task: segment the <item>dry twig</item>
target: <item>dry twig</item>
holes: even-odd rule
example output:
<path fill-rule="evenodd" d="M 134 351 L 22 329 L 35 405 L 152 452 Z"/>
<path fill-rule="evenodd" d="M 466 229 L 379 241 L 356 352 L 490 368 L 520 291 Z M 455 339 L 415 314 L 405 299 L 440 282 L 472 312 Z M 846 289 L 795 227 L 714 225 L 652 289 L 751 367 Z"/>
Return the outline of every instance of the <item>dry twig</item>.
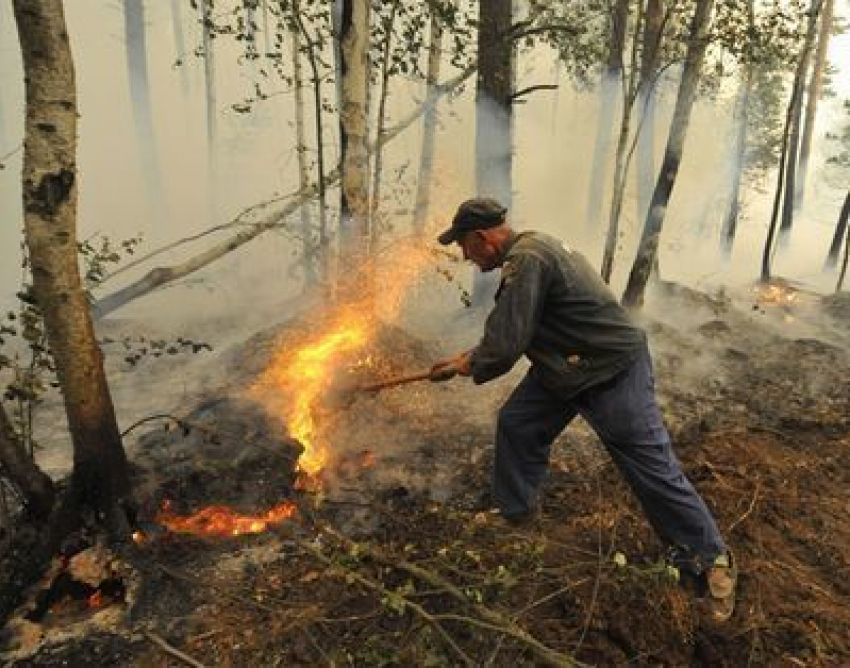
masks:
<path fill-rule="evenodd" d="M 152 632 L 145 631 L 143 635 L 166 653 L 174 657 L 195 668 L 204 668 L 206 666 L 185 653 L 175 648 L 158 635 Z"/>

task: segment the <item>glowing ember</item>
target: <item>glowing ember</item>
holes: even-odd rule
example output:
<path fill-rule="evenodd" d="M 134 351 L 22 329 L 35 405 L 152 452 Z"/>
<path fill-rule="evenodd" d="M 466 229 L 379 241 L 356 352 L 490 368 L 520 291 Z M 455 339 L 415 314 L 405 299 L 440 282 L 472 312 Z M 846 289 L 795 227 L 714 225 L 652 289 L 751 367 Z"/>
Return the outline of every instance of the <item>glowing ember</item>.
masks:
<path fill-rule="evenodd" d="M 103 604 L 103 596 L 101 591 L 97 590 L 90 596 L 87 601 L 87 605 L 91 608 L 100 608 Z"/>
<path fill-rule="evenodd" d="M 779 305 L 780 306 L 787 306 L 792 304 L 797 300 L 798 294 L 795 290 L 781 285 L 773 284 L 765 286 L 758 286 L 754 288 L 757 298 L 758 303 Z"/>
<path fill-rule="evenodd" d="M 171 510 L 170 503 L 166 501 L 156 521 L 174 532 L 198 535 L 233 536 L 261 533 L 271 525 L 277 524 L 291 518 L 296 512 L 296 506 L 290 502 L 279 504 L 260 516 L 239 515 L 229 507 L 217 505 L 207 507 L 192 515 L 186 516 L 179 516 Z"/>

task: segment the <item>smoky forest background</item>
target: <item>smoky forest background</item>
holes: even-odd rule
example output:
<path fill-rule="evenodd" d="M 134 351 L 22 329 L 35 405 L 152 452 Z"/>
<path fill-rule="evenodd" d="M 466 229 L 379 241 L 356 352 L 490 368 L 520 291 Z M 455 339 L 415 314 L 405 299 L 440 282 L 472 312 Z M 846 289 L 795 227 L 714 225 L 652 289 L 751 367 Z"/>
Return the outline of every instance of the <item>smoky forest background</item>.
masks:
<path fill-rule="evenodd" d="M 0 658 L 11 665 L 730 665 L 842 665 L 850 661 L 850 525 L 846 522 L 850 464 L 850 1 L 840 0 L 0 0 Z M 707 623 L 698 599 L 675 582 L 656 537 L 588 425 L 578 419 L 554 444 L 540 521 L 531 528 L 506 527 L 478 512 L 489 488 L 495 415 L 528 364 L 481 388 L 462 378 L 439 384 L 426 382 L 430 365 L 477 343 L 499 278 L 479 274 L 436 240 L 462 200 L 478 195 L 500 199 L 514 228 L 545 231 L 583 252 L 649 335 L 662 410 L 687 474 L 704 495 L 743 566 L 736 615 L 724 626 Z"/>

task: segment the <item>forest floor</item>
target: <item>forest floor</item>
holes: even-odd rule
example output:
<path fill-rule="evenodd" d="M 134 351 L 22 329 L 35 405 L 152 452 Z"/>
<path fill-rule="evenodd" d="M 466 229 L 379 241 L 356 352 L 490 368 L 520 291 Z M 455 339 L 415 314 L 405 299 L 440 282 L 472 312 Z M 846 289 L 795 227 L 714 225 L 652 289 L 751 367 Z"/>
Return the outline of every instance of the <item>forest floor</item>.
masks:
<path fill-rule="evenodd" d="M 138 666 L 445 665 L 531 665 L 577 662 L 594 665 L 847 665 L 850 661 L 850 309 L 850 300 L 799 294 L 795 300 L 703 294 L 671 285 L 653 300 L 646 325 L 654 352 L 659 401 L 686 472 L 709 503 L 741 566 L 736 613 L 725 625 L 707 623 L 697 600 L 670 579 L 663 552 L 629 491 L 587 426 L 577 421 L 556 443 L 540 523 L 529 528 L 511 528 L 474 510 L 488 487 L 494 413 L 522 372 L 479 388 L 463 380 L 393 389 L 342 408 L 333 425 L 333 461 L 321 490 L 294 490 L 292 466 L 298 451 L 243 392 L 269 361 L 284 325 L 258 334 L 219 358 L 219 384 L 185 400 L 179 409 L 183 429 L 143 426 L 130 451 L 147 535 L 133 561 L 143 581 L 125 603 L 69 616 L 51 612 L 39 626 L 16 618 L 8 623 L 5 659 L 18 666 L 134 665 Z M 154 525 L 157 510 L 166 498 L 185 513 L 214 503 L 257 514 L 289 498 L 299 507 L 294 517 L 258 534 L 227 538 L 172 533 Z M 373 352 L 398 371 L 425 368 L 444 351 L 422 334 L 387 326 Z"/>

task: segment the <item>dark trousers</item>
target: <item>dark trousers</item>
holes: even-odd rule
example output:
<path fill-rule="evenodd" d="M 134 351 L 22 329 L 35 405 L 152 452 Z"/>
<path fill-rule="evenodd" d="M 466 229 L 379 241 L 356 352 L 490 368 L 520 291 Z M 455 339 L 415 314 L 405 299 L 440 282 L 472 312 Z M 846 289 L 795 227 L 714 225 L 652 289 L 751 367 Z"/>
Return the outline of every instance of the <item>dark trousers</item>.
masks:
<path fill-rule="evenodd" d="M 530 374 L 518 385 L 499 412 L 496 439 L 493 492 L 495 500 L 502 513 L 507 516 L 523 515 L 535 507 L 540 486 L 547 472 L 552 442 L 577 414 L 581 415 L 593 428 L 639 500 L 652 527 L 665 543 L 676 549 L 681 565 L 699 573 L 726 549 L 714 519 L 700 496 L 686 477 L 670 444 L 670 439 L 655 401 L 654 382 L 650 357 L 647 350 L 631 366 L 611 380 L 585 390 L 567 401 L 545 388 Z"/>

